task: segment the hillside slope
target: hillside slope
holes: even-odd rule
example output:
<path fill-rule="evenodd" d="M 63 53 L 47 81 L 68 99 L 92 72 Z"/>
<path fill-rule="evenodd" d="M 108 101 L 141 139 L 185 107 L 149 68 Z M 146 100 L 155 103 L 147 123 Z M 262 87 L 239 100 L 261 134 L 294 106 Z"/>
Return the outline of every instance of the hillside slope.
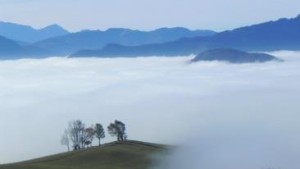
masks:
<path fill-rule="evenodd" d="M 126 141 L 124 142 L 117 142 L 106 144 L 100 147 L 95 147 L 79 151 L 60 154 L 42 158 L 13 164 L 4 165 L 0 165 L 0 169 L 148 169 L 152 165 L 153 161 L 152 155 L 157 153 L 166 151 L 168 149 L 167 146 L 156 144 L 147 143 L 134 141 Z"/>

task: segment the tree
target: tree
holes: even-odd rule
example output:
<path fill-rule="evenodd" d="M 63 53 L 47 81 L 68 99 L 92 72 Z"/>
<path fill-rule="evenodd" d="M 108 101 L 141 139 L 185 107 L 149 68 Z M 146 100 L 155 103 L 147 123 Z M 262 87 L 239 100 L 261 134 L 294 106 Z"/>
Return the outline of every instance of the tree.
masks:
<path fill-rule="evenodd" d="M 124 123 L 120 121 L 116 120 L 115 121 L 115 122 L 110 124 L 108 127 L 108 131 L 111 136 L 117 136 L 117 140 L 120 141 L 126 140 L 127 136 L 125 132 L 126 128 Z"/>
<path fill-rule="evenodd" d="M 95 130 L 94 127 L 91 127 L 84 129 L 82 137 L 81 136 L 82 145 L 86 145 L 88 147 L 91 143 L 92 145 L 92 142 L 94 138 L 95 134 Z"/>
<path fill-rule="evenodd" d="M 68 151 L 70 151 L 70 143 L 69 134 L 67 130 L 66 129 L 63 135 L 62 134 L 61 143 L 62 145 L 66 145 L 68 147 Z"/>
<path fill-rule="evenodd" d="M 80 120 L 75 120 L 77 121 L 73 121 L 69 123 L 69 127 L 68 131 L 69 133 L 69 137 L 71 140 L 72 141 L 74 150 L 77 150 L 84 147 L 82 140 L 84 132 L 85 126 L 85 124 Z"/>
<path fill-rule="evenodd" d="M 105 138 L 105 132 L 102 125 L 98 123 L 97 123 L 95 127 L 95 133 L 96 137 L 99 141 L 99 147 L 101 144 L 101 140 L 100 142 L 101 139 Z"/>

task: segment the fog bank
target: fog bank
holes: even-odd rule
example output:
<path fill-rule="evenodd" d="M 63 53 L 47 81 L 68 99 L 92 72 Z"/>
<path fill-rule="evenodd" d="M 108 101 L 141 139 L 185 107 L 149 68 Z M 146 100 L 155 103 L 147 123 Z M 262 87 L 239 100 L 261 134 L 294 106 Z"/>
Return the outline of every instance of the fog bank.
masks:
<path fill-rule="evenodd" d="M 259 153 L 261 142 L 275 142 L 270 147 L 277 145 L 285 154 L 298 155 L 298 146 L 299 138 L 297 134 L 300 128 L 298 121 L 300 85 L 300 53 L 292 52 L 276 52 L 275 55 L 287 61 L 283 62 L 271 62 L 263 64 L 247 64 L 237 65 L 215 62 L 203 62 L 190 65 L 186 63 L 192 57 L 162 58 L 158 57 L 144 58 L 129 58 L 107 59 L 88 58 L 84 59 L 53 58 L 37 60 L 31 59 L 12 61 L 0 61 L 0 132 L 2 133 L 0 141 L 0 163 L 27 159 L 64 151 L 67 149 L 60 145 L 60 137 L 70 120 L 81 119 L 89 125 L 93 123 L 99 122 L 106 126 L 113 120 L 118 119 L 126 123 L 130 139 L 171 144 L 190 143 L 184 145 L 205 145 L 205 157 L 196 161 L 205 161 L 209 164 L 201 164 L 208 169 L 215 167 L 210 165 L 210 161 L 215 162 L 213 158 L 222 159 L 214 156 L 215 152 L 226 152 L 235 148 L 232 158 L 241 153 L 236 151 L 245 151 L 239 147 L 254 145 L 253 153 Z M 257 144 L 244 140 L 258 139 Z M 195 148 L 192 154 L 202 152 Z M 107 135 L 106 142 L 113 140 Z M 275 150 L 279 153 L 271 153 L 279 155 L 283 153 Z M 283 160 L 282 169 L 286 166 Z M 190 152 L 183 152 L 188 156 Z M 281 148 L 284 144 L 289 146 Z M 210 147 L 216 147 L 212 151 Z M 290 153 L 292 149 L 296 151 Z"/>

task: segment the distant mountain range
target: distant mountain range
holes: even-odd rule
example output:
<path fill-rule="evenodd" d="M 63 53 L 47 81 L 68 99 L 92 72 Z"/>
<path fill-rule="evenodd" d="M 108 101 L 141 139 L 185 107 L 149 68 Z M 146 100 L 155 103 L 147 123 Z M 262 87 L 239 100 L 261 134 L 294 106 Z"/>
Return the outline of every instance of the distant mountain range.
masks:
<path fill-rule="evenodd" d="M 94 31 L 90 30 L 73 33 L 69 33 L 59 26 L 57 25 L 50 26 L 40 30 L 36 30 L 28 26 L 2 22 L 2 28 L 6 28 L 1 30 L 1 22 L 0 25 L 0 31 L 4 36 L 0 38 L 1 49 L 0 54 L 0 58 L 15 58 L 32 57 L 37 58 L 51 56 L 66 56 L 82 49 L 99 49 L 110 43 L 118 43 L 124 45 L 139 45 L 151 43 L 161 43 L 170 41 L 185 37 L 206 36 L 210 36 L 216 33 L 216 32 L 208 30 L 198 30 L 192 31 L 185 28 L 163 28 L 152 31 L 142 31 L 119 28 L 114 28 L 103 31 L 96 30 Z M 38 38 L 47 38 L 40 41 L 31 43 L 29 42 L 37 39 Z M 51 38 L 45 37 L 46 36 L 56 36 Z"/>
<path fill-rule="evenodd" d="M 151 31 L 142 31 L 120 28 L 113 28 L 105 31 L 95 30 L 90 30 L 74 33 L 70 33 L 58 25 L 52 25 L 40 30 L 33 29 L 29 26 L 0 22 L 0 58 L 10 58 L 43 57 L 54 56 L 87 57 L 125 57 L 148 56 L 174 56 L 197 55 L 205 50 L 219 48 L 231 48 L 246 51 L 263 51 L 286 50 L 300 50 L 300 15 L 294 18 L 286 19 L 286 18 L 254 25 L 243 27 L 228 31 L 218 33 L 208 30 L 200 30 L 192 31 L 185 28 L 163 28 Z"/>
<path fill-rule="evenodd" d="M 69 34 L 69 32 L 60 26 L 55 24 L 53 25 L 48 26 L 42 29 L 35 29 L 29 26 L 6 22 L 0 22 L 0 35 L 13 40 L 19 41 L 23 43 L 31 43 L 39 41 L 50 38 L 64 35 Z"/>
<path fill-rule="evenodd" d="M 118 28 L 114 28 L 103 31 L 96 30 L 94 31 L 85 31 L 69 34 L 64 36 L 56 37 L 44 40 L 33 44 L 35 46 L 46 49 L 52 50 L 52 51 L 61 55 L 69 55 L 79 50 L 86 49 L 90 50 L 103 48 L 105 46 L 112 43 L 117 44 L 129 46 L 134 46 L 155 43 L 164 43 L 169 41 L 173 41 L 183 37 L 209 36 L 215 34 L 216 32 L 208 30 L 199 30 L 193 31 L 183 28 L 178 27 L 176 28 L 163 28 L 152 31 L 141 31 L 128 29 Z"/>
<path fill-rule="evenodd" d="M 205 51 L 196 56 L 195 58 L 191 60 L 192 64 L 193 62 L 206 61 L 220 61 L 224 62 L 240 64 L 241 63 L 261 63 L 271 61 L 281 61 L 281 60 L 271 55 L 263 53 L 250 53 L 242 51 L 231 49 L 225 49 L 221 48 L 219 49 L 213 49 Z"/>
<path fill-rule="evenodd" d="M 89 56 L 106 57 L 115 57 L 154 56 L 162 56 L 189 55 L 193 54 L 196 55 L 205 50 L 217 48 L 231 48 L 248 51 L 263 51 L 286 50 L 300 50 L 300 14 L 298 17 L 290 19 L 280 19 L 276 21 L 272 21 L 250 26 L 234 29 L 235 30 L 221 32 L 211 36 L 203 37 L 198 37 L 182 38 L 177 40 L 164 43 L 157 43 L 135 46 L 128 46 L 117 44 L 109 44 L 102 48 L 97 50 L 81 50 L 70 56 L 75 57 L 85 57 Z"/>

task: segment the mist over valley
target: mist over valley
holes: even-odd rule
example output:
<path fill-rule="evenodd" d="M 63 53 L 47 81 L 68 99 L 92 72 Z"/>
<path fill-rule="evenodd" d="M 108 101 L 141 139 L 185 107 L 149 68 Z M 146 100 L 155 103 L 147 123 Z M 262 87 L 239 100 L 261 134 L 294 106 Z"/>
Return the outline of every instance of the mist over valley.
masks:
<path fill-rule="evenodd" d="M 1 139 L 0 152 L 8 152 L 1 155 L 1 163 L 23 160 L 57 153 L 66 150 L 57 143 L 64 127 L 69 120 L 81 119 L 95 124 L 99 119 L 105 125 L 116 119 L 121 119 L 126 122 L 130 139 L 176 145 L 180 145 L 195 137 L 205 137 L 211 130 L 221 138 L 224 134 L 237 131 L 235 138 L 258 134 L 263 138 L 269 136 L 259 134 L 270 131 L 282 139 L 280 145 L 297 146 L 295 142 L 300 138 L 296 134 L 300 127 L 297 121 L 298 117 L 298 102 L 300 89 L 299 72 L 300 56 L 299 52 L 281 51 L 270 53 L 286 61 L 282 62 L 254 63 L 236 65 L 221 62 L 200 62 L 189 65 L 189 61 L 195 56 L 177 57 L 150 57 L 102 59 L 98 58 L 64 58 L 56 57 L 44 59 L 25 59 L 0 62 L 1 86 L 0 94 L 1 114 L 0 129 L 3 137 L 15 139 Z M 276 164 L 285 166 L 285 162 L 277 160 Z M 284 146 L 282 151 L 289 154 L 290 148 L 285 152 Z M 110 142 L 110 137 L 103 142 Z M 38 140 L 33 145 L 31 140 Z M 251 143 L 248 139 L 245 144 Z M 254 141 L 253 146 L 257 146 Z"/>

